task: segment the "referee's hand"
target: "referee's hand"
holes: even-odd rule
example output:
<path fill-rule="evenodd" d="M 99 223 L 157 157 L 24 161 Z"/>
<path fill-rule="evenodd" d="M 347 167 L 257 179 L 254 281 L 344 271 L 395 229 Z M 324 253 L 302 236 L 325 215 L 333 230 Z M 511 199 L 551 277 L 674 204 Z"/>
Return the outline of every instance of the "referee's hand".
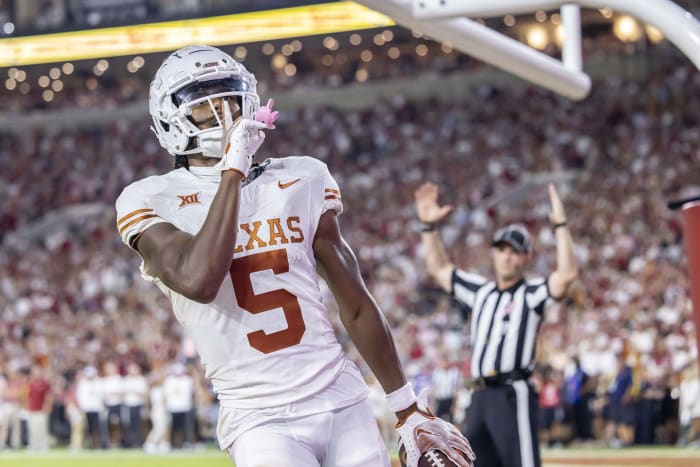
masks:
<path fill-rule="evenodd" d="M 554 225 L 567 222 L 565 221 L 567 220 L 563 205 L 559 197 L 556 189 L 553 184 L 549 184 L 548 188 L 550 200 L 551 209 L 550 214 L 550 222 Z"/>
<path fill-rule="evenodd" d="M 419 220 L 424 223 L 433 224 L 440 223 L 445 220 L 454 209 L 452 205 L 439 206 L 438 201 L 438 193 L 437 186 L 431 182 L 427 182 L 420 186 L 415 192 L 415 201 L 417 213 Z"/>

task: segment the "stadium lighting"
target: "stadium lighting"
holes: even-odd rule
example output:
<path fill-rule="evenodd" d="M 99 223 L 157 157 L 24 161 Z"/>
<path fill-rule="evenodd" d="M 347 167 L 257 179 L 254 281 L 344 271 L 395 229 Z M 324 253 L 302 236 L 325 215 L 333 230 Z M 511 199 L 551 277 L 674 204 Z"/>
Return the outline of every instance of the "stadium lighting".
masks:
<path fill-rule="evenodd" d="M 212 45 L 225 45 L 257 42 L 392 26 L 396 23 L 388 16 L 351 1 L 336 2 L 205 18 L 97 29 L 51 34 L 0 39 L 0 67 L 25 65 L 170 51 L 192 43 L 204 43 Z"/>
<path fill-rule="evenodd" d="M 629 16 L 620 16 L 614 21 L 613 32 L 617 38 L 624 42 L 636 42 L 642 37 L 642 31 L 637 21 L 633 18 Z"/>
<path fill-rule="evenodd" d="M 650 41 L 655 44 L 662 41 L 666 38 L 661 31 L 655 27 L 650 25 L 645 25 L 645 32 Z"/>
<path fill-rule="evenodd" d="M 602 16 L 607 19 L 611 19 L 613 16 L 613 10 L 609 8 L 600 8 L 599 10 Z"/>
<path fill-rule="evenodd" d="M 527 31 L 526 36 L 526 40 L 529 45 L 534 48 L 540 50 L 544 50 L 549 43 L 549 38 L 546 30 L 541 26 L 533 26 Z"/>
<path fill-rule="evenodd" d="M 247 55 L 247 48 L 243 46 L 237 46 L 235 50 L 234 55 L 237 60 L 241 61 L 245 59 Z"/>

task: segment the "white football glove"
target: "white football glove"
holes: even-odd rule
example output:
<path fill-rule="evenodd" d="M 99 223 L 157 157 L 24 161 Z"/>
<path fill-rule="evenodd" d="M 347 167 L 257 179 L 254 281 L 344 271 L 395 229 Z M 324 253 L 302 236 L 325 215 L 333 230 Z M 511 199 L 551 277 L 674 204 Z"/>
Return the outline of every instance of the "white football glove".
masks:
<path fill-rule="evenodd" d="M 473 467 L 473 461 L 477 458 L 468 441 L 457 429 L 454 425 L 432 415 L 427 407 L 427 400 L 429 391 L 427 388 L 422 390 L 418 397 L 417 403 L 418 409 L 412 412 L 406 417 L 397 423 L 396 428 L 400 435 L 400 442 L 404 447 L 406 455 L 406 466 L 411 467 L 416 467 L 422 454 L 432 449 L 438 449 L 455 464 L 461 467 Z"/>
<path fill-rule="evenodd" d="M 265 123 L 260 122 L 240 117 L 233 123 L 229 106 L 224 104 L 224 128 L 222 142 L 222 158 L 216 165 L 221 171 L 232 170 L 239 172 L 244 180 L 247 175 L 253 160 L 254 155 L 265 139 L 265 135 L 262 129 L 266 127 Z"/>

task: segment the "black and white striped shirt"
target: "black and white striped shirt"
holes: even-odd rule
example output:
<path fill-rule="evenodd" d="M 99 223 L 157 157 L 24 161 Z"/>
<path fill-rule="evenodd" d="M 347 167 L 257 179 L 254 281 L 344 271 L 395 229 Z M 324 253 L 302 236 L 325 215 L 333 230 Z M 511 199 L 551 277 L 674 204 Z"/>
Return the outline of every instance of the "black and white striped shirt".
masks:
<path fill-rule="evenodd" d="M 534 355 L 537 335 L 545 307 L 551 298 L 546 279 L 522 280 L 504 290 L 498 290 L 496 283 L 478 275 L 455 269 L 452 276 L 452 294 L 455 299 L 466 307 L 471 316 L 471 337 L 472 354 L 471 371 L 472 377 L 487 377 L 518 370 L 531 370 L 534 365 Z"/>

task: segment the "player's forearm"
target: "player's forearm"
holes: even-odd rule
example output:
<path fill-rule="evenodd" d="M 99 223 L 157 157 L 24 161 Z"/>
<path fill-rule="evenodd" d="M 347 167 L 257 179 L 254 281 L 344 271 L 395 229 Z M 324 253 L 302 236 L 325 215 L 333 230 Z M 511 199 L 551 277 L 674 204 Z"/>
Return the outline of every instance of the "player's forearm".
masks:
<path fill-rule="evenodd" d="M 222 172 L 222 178 L 220 186 L 213 200 L 206 218 L 201 229 L 191 240 L 179 259 L 174 276 L 182 282 L 180 288 L 185 290 L 188 297 L 198 301 L 208 303 L 214 299 L 223 281 L 229 275 L 231 264 L 232 252 L 235 245 L 238 226 L 239 198 L 241 179 L 240 175 L 232 171 Z"/>
<path fill-rule="evenodd" d="M 345 316 L 343 323 L 358 351 L 368 365 L 386 393 L 390 393 L 406 384 L 406 378 L 403 372 L 394 341 L 388 324 L 375 303 L 370 299 L 365 303 L 363 303 L 355 313 L 343 313 L 341 317 Z"/>

